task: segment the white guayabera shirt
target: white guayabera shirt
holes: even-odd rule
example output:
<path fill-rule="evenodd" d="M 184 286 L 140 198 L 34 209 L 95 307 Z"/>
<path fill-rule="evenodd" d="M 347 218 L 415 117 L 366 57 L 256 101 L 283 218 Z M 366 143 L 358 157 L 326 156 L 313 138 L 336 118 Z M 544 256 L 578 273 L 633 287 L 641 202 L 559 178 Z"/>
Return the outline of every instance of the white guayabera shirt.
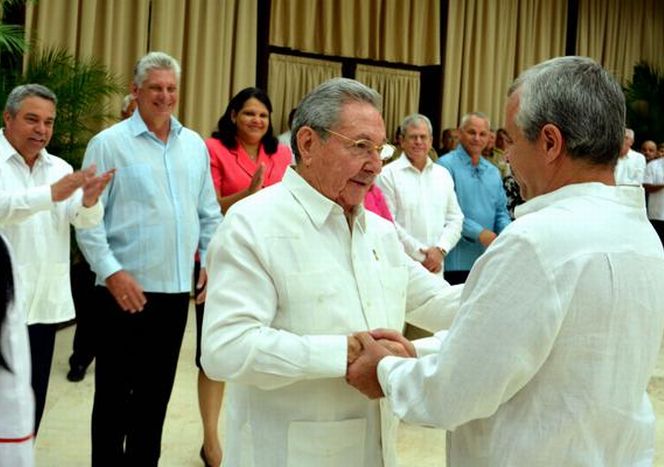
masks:
<path fill-rule="evenodd" d="M 383 402 L 370 400 L 346 383 L 347 335 L 380 327 L 401 330 L 406 319 L 421 327 L 435 330 L 448 327 L 457 308 L 461 288 L 444 284 L 403 252 L 393 224 L 359 207 L 350 227 L 341 207 L 319 193 L 290 168 L 281 182 L 235 204 L 214 236 L 208 254 L 208 293 L 204 316 L 201 361 L 209 378 L 228 380 L 225 418 L 224 461 L 233 466 L 309 467 L 316 466 L 396 467 L 396 420 Z"/>
<path fill-rule="evenodd" d="M 500 466 L 631 466 L 652 465 L 654 450 L 654 414 L 645 390 L 657 358 L 664 327 L 664 257 L 660 241 L 645 216 L 643 189 L 634 187 L 612 187 L 597 183 L 574 184 L 538 197 L 517 208 L 517 220 L 506 228 L 475 264 L 466 283 L 458 315 L 437 352 L 418 360 L 387 357 L 377 367 L 381 384 L 396 414 L 408 422 L 448 428 L 448 465 L 465 467 Z"/>
<path fill-rule="evenodd" d="M 18 282 L 23 289 L 25 303 L 21 305 L 25 310 L 28 324 L 39 323 L 56 323 L 66 321 L 75 317 L 69 277 L 70 257 L 70 224 L 76 227 L 91 227 L 99 223 L 103 216 L 103 208 L 100 202 L 89 208 L 82 206 L 82 190 L 78 190 L 65 201 L 52 202 L 51 185 L 74 170 L 63 160 L 42 150 L 33 166 L 32 170 L 6 139 L 3 133 L 0 137 L 0 233 L 6 237 L 14 252 L 15 272 Z"/>
<path fill-rule="evenodd" d="M 421 172 L 414 167 L 404 153 L 400 158 L 384 167 L 376 182 L 383 192 L 385 199 L 398 227 L 399 237 L 407 254 L 418 262 L 424 261 L 425 257 L 421 250 L 436 246 L 447 252 L 452 250 L 460 238 L 464 216 L 459 206 L 454 189 L 454 182 L 447 169 L 434 163 L 427 157 L 426 164 Z"/>

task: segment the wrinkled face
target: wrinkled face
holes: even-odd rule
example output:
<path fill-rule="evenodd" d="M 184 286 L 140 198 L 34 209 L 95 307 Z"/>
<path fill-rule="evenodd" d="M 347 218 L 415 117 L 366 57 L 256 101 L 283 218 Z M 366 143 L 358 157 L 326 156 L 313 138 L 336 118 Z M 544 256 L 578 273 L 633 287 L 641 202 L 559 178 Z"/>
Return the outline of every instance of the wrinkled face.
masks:
<path fill-rule="evenodd" d="M 236 124 L 237 131 L 236 137 L 248 144 L 258 144 L 261 140 L 268 130 L 270 121 L 270 114 L 266 106 L 257 99 L 252 97 L 246 101 L 243 106 L 237 114 L 233 112 L 231 116 L 232 121 Z"/>
<path fill-rule="evenodd" d="M 505 139 L 507 143 L 505 154 L 510 166 L 513 175 L 519 185 L 522 198 L 526 200 L 530 199 L 544 192 L 541 188 L 541 178 L 544 171 L 544 156 L 538 148 L 536 142 L 529 142 L 526 138 L 521 129 L 516 126 L 515 119 L 519 106 L 519 92 L 517 91 L 509 97 L 506 106 L 506 124 L 505 128 L 506 132 Z"/>
<path fill-rule="evenodd" d="M 298 131 L 298 139 L 300 139 L 300 133 L 304 132 L 305 149 L 300 142 L 302 162 L 304 168 L 301 172 L 304 178 L 323 195 L 337 203 L 347 212 L 362 203 L 367 192 L 380 172 L 382 164 L 377 150 L 359 151 L 346 139 L 330 134 L 321 135 L 306 126 Z M 329 129 L 353 140 L 370 140 L 376 145 L 384 144 L 386 137 L 384 122 L 378 110 L 368 103 L 352 102 L 343 106 L 337 124 Z"/>
<path fill-rule="evenodd" d="M 432 146 L 432 137 L 425 122 L 417 121 L 417 123 L 409 126 L 405 129 L 405 133 L 401 142 L 401 147 L 411 161 L 421 161 L 428 157 L 428 153 Z"/>
<path fill-rule="evenodd" d="M 460 127 L 458 132 L 459 140 L 468 154 L 475 157 L 478 157 L 488 142 L 489 134 L 489 126 L 487 120 L 475 116 L 471 116 L 463 127 Z"/>
<path fill-rule="evenodd" d="M 46 147 L 52 137 L 55 118 L 55 106 L 52 101 L 36 96 L 26 97 L 21 103 L 19 110 L 13 118 L 6 110 L 3 115 L 4 121 L 4 132 L 5 136 L 12 146 L 28 161 L 34 160 L 42 149 Z"/>
<path fill-rule="evenodd" d="M 136 101 L 139 112 L 144 121 L 148 123 L 170 119 L 177 103 L 178 93 L 177 81 L 175 72 L 169 69 L 154 69 L 149 71 L 146 78 L 139 88 L 134 83 L 132 91 Z"/>
<path fill-rule="evenodd" d="M 657 148 L 655 143 L 651 141 L 647 141 L 642 144 L 641 149 L 642 154 L 645 156 L 648 161 L 653 159 L 656 158 L 657 152 Z"/>

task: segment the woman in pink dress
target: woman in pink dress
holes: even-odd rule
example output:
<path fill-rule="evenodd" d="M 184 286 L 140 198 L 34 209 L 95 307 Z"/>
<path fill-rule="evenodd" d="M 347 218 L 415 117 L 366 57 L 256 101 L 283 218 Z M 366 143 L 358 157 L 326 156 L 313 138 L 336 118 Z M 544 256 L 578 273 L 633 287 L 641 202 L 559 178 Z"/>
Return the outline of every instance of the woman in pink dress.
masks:
<path fill-rule="evenodd" d="M 232 98 L 218 123 L 218 128 L 205 142 L 210 156 L 211 172 L 221 210 L 224 214 L 236 202 L 265 187 L 280 182 L 291 161 L 291 152 L 288 146 L 280 144 L 274 135 L 271 121 L 272 105 L 266 93 L 258 88 L 246 88 Z M 203 312 L 203 303 L 197 303 L 196 309 L 197 323 L 197 340 L 196 363 L 199 369 L 198 382 L 198 392 L 199 404 L 204 430 L 204 438 L 200 453 L 201 458 L 208 466 L 217 466 L 221 463 L 222 453 L 217 427 L 223 397 L 224 383 L 208 379 L 200 366 L 200 340 Z"/>
<path fill-rule="evenodd" d="M 210 156 L 211 170 L 213 179 L 223 214 L 234 203 L 266 186 L 280 182 L 291 160 L 290 150 L 287 146 L 280 144 L 274 135 L 271 120 L 272 106 L 266 93 L 258 88 L 246 88 L 237 94 L 230 102 L 224 114 L 218 122 L 218 128 L 206 142 Z"/>

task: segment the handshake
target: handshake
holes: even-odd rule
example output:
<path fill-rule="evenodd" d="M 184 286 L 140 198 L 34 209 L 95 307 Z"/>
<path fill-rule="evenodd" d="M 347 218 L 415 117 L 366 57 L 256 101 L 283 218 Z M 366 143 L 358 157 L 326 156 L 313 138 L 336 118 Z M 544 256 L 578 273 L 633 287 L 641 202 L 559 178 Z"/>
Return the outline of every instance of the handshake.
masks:
<path fill-rule="evenodd" d="M 416 358 L 415 348 L 411 342 L 398 332 L 390 329 L 377 329 L 367 332 L 361 332 L 348 336 L 348 344 L 346 381 L 361 392 L 371 399 L 379 398 L 384 396 L 377 374 L 377 366 L 381 359 L 387 356 L 396 356 L 406 358 Z"/>

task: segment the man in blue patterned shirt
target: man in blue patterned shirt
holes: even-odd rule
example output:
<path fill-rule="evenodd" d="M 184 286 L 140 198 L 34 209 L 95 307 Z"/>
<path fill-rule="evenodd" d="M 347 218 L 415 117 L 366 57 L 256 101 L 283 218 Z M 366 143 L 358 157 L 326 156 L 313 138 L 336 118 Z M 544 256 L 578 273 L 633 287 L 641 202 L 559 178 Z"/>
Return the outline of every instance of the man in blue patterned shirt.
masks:
<path fill-rule="evenodd" d="M 476 259 L 480 256 L 496 237 L 511 221 L 506 206 L 506 198 L 500 174 L 497 168 L 481 156 L 482 151 L 487 144 L 490 128 L 489 122 L 486 116 L 479 112 L 472 112 L 463 117 L 458 131 L 459 145 L 447 155 L 436 162 L 448 169 L 453 179 L 458 201 L 464 216 L 461 239 L 446 257 L 444 278 L 451 284 L 464 283 Z"/>
<path fill-rule="evenodd" d="M 103 225 L 93 228 L 76 230 L 79 245 L 96 275 L 99 295 L 99 324 L 94 404 L 92 416 L 92 466 L 138 465 L 155 467 L 159 460 L 162 428 L 173 383 L 188 310 L 195 254 L 198 249 L 204 266 L 208 242 L 222 218 L 212 184 L 206 147 L 198 134 L 186 128 L 172 116 L 177 100 L 180 66 L 172 57 L 160 52 L 152 52 L 140 59 L 136 66 L 132 91 L 138 106 L 133 116 L 101 132 L 90 141 L 84 159 L 84 166 L 95 164 L 101 169 L 116 168 L 118 174 L 102 198 L 105 209 Z"/>

